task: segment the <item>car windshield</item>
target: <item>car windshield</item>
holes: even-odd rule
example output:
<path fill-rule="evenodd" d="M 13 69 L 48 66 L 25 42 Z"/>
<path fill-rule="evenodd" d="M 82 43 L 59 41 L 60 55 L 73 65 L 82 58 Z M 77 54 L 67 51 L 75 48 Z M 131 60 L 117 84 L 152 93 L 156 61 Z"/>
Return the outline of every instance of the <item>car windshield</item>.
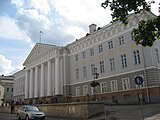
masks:
<path fill-rule="evenodd" d="M 40 110 L 36 107 L 34 107 L 30 106 L 32 107 L 27 107 L 27 111 L 38 111 Z"/>

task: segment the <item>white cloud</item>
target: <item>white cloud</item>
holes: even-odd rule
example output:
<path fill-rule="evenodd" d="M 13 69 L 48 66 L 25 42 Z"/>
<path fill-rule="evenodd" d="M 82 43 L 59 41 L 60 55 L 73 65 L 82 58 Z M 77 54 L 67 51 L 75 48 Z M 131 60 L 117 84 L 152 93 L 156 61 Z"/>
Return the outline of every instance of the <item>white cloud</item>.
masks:
<path fill-rule="evenodd" d="M 100 25 L 104 25 L 108 24 L 111 20 L 109 9 L 105 9 L 101 7 L 101 3 L 105 1 L 103 0 L 97 0 L 99 1 L 91 0 L 65 0 L 67 1 L 61 0 L 55 0 L 55 8 L 58 13 L 65 18 L 70 21 L 83 22 L 81 23 L 89 24 L 94 23 Z"/>
<path fill-rule="evenodd" d="M 30 3 L 30 7 L 32 8 L 33 7 L 34 8 L 40 12 L 40 14 L 46 14 L 47 15 L 50 11 L 50 6 L 47 1 L 48 0 L 31 0 Z"/>
<path fill-rule="evenodd" d="M 0 37 L 3 38 L 9 39 L 13 40 L 11 39 L 18 40 L 22 40 L 26 42 L 31 44 L 31 42 L 30 38 L 28 38 L 25 32 L 20 29 L 17 25 L 15 20 L 7 16 L 1 16 L 0 19 L 0 25 L 1 23 L 0 32 Z"/>
<path fill-rule="evenodd" d="M 65 28 L 66 33 L 70 34 L 77 38 L 78 39 L 82 37 L 82 35 L 85 35 L 86 33 L 81 27 L 75 26 L 69 26 Z"/>
<path fill-rule="evenodd" d="M 60 45 L 64 45 L 76 39 L 76 38 L 80 38 L 84 36 L 88 32 L 88 28 L 89 24 L 94 23 L 95 23 L 101 26 L 105 25 L 110 22 L 111 19 L 108 19 L 107 14 L 107 10 L 106 10 L 101 7 L 101 2 L 102 4 L 103 0 L 96 1 L 90 0 L 87 1 L 83 0 L 65 0 L 67 1 L 61 0 L 51 0 L 53 1 L 47 0 L 38 0 L 22 1 L 25 3 L 19 3 L 19 0 L 12 0 L 12 4 L 16 4 L 17 8 L 18 26 L 23 30 L 27 32 L 27 34 L 31 39 L 34 43 L 39 41 L 39 31 L 43 31 L 44 35 L 43 36 L 43 41 L 41 42 L 45 42 Z M 58 41 L 60 40 L 61 42 Z"/>
<path fill-rule="evenodd" d="M 4 58 L 6 57 L 0 54 L 0 74 L 9 75 L 14 69 L 12 66 L 12 60 L 10 60 L 6 58 Z"/>
<path fill-rule="evenodd" d="M 15 4 L 18 8 L 23 7 L 25 3 L 24 2 L 23 0 L 11 0 L 12 4 Z"/>

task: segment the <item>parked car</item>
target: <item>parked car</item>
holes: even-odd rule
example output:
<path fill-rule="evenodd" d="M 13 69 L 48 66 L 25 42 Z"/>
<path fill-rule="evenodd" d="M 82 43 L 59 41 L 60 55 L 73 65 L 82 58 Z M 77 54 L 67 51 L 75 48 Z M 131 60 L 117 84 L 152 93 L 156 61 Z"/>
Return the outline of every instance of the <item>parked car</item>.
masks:
<path fill-rule="evenodd" d="M 17 112 L 17 116 L 19 120 L 23 119 L 27 120 L 36 119 L 45 120 L 45 116 L 46 117 L 44 113 L 45 112 L 40 111 L 37 107 L 33 106 L 22 106 Z"/>

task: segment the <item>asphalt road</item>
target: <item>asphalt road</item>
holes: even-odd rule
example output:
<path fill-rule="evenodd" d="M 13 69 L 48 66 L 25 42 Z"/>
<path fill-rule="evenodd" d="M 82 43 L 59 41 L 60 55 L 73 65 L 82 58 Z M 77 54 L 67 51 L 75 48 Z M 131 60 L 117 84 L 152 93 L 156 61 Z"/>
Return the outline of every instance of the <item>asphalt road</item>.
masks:
<path fill-rule="evenodd" d="M 0 113 L 0 120 L 17 120 L 16 114 L 12 114 L 4 113 Z M 47 117 L 46 120 L 63 120 L 65 119 L 61 119 L 55 118 Z"/>

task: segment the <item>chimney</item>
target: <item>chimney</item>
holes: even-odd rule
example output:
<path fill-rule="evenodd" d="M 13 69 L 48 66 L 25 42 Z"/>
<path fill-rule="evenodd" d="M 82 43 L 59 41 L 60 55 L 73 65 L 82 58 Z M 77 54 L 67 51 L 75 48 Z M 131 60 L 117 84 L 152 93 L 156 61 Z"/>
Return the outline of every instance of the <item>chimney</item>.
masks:
<path fill-rule="evenodd" d="M 89 31 L 91 35 L 95 30 L 96 32 L 96 26 L 98 25 L 94 24 L 90 24 L 92 25 L 89 25 Z"/>

